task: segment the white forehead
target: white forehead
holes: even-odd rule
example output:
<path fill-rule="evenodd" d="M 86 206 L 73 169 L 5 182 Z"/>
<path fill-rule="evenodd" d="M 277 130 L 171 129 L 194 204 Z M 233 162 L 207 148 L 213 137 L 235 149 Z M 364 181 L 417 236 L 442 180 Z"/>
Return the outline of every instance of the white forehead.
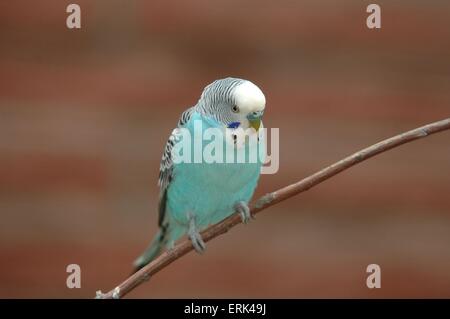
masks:
<path fill-rule="evenodd" d="M 247 113 L 264 110 L 266 101 L 265 97 L 262 91 L 256 85 L 249 81 L 245 81 L 236 87 L 233 92 L 236 103 L 239 108 L 243 113 Z"/>

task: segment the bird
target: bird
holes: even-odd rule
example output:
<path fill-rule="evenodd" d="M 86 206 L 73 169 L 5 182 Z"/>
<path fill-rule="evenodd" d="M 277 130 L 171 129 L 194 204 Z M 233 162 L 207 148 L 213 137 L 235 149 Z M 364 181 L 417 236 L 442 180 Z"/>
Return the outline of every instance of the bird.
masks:
<path fill-rule="evenodd" d="M 249 80 L 231 77 L 213 81 L 204 88 L 197 103 L 183 112 L 165 146 L 160 165 L 158 184 L 160 190 L 158 208 L 158 232 L 142 255 L 134 261 L 134 272 L 148 264 L 165 249 L 172 249 L 177 240 L 187 235 L 196 251 L 201 254 L 205 251 L 206 246 L 201 236 L 201 231 L 235 213 L 239 213 L 244 224 L 248 223 L 252 217 L 249 208 L 249 202 L 256 188 L 265 156 L 265 142 L 262 121 L 266 103 L 266 98 L 260 88 Z M 210 154 L 217 155 L 232 151 L 233 161 L 207 161 L 203 158 L 200 162 L 193 160 L 193 155 L 184 156 L 185 149 L 177 154 L 176 149 L 178 145 L 188 145 L 187 150 L 195 148 L 194 144 L 199 142 L 200 150 L 204 152 L 207 147 L 204 135 L 208 129 L 218 132 L 216 143 L 217 149 Z M 256 160 L 250 161 L 250 154 L 255 151 L 258 155 Z M 201 125 L 200 134 L 195 132 L 196 126 Z M 239 162 L 236 158 L 245 159 Z"/>

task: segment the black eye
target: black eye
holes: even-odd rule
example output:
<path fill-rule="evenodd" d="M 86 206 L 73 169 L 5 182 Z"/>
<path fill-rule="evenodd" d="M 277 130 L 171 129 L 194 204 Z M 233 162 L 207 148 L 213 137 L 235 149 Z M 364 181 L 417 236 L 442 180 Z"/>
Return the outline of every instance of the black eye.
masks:
<path fill-rule="evenodd" d="M 235 113 L 239 112 L 239 107 L 235 105 L 232 107 L 232 111 Z"/>

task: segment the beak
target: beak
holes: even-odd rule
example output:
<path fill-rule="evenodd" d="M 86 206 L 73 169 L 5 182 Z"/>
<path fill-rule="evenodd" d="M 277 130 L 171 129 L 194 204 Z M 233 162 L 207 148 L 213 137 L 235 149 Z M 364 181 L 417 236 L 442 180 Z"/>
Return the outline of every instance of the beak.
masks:
<path fill-rule="evenodd" d="M 249 119 L 249 121 L 250 127 L 254 128 L 257 132 L 258 131 L 261 125 L 261 119 Z"/>
<path fill-rule="evenodd" d="M 261 120 L 263 113 L 263 111 L 258 111 L 260 112 L 253 112 L 249 114 L 248 114 L 247 118 L 251 127 L 258 131 L 261 125 Z"/>

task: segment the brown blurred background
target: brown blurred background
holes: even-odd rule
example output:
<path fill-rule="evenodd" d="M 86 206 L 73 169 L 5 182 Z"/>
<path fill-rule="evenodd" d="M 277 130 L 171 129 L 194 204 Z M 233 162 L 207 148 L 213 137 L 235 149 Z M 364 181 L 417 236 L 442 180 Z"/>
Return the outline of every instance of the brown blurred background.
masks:
<path fill-rule="evenodd" d="M 99 288 L 106 292 L 128 276 L 133 259 L 139 255 L 156 231 L 157 177 L 162 149 L 182 110 L 195 104 L 204 86 L 215 79 L 230 76 L 243 77 L 257 83 L 267 95 L 265 127 L 280 127 L 280 171 L 275 175 L 263 175 L 256 196 L 291 183 L 357 150 L 395 134 L 450 115 L 450 3 L 446 1 L 376 1 L 382 8 L 382 30 L 368 30 L 365 23 L 369 1 L 168 1 L 120 0 L 34 1 L 1 1 L 0 7 L 0 297 L 30 297 L 91 298 Z M 295 198 L 267 210 L 248 226 L 240 226 L 209 244 L 206 255 L 189 254 L 131 293 L 132 297 L 450 297 L 450 132 L 445 132 L 402 147 L 372 159 Z M 82 8 L 82 30 L 66 29 L 66 6 L 73 1 Z M 369 290 L 366 286 L 366 266 L 374 262 L 382 266 L 382 289 Z M 66 265 L 77 262 L 82 268 L 82 289 L 66 288 Z"/>

